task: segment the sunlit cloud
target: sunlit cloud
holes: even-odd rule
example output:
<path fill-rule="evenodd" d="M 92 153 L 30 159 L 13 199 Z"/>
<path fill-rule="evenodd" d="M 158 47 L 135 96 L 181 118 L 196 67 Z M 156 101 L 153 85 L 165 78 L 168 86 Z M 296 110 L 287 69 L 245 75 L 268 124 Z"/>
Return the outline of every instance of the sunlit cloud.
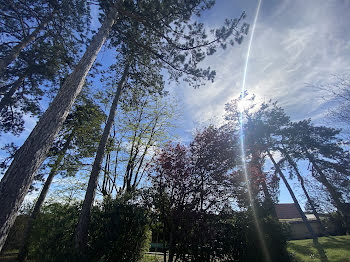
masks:
<path fill-rule="evenodd" d="M 349 3 L 344 2 L 318 4 L 314 1 L 303 2 L 299 1 L 274 1 L 274 7 L 268 2 L 263 2 L 261 17 L 256 29 L 247 76 L 246 88 L 248 92 L 256 94 L 259 99 L 264 100 L 272 99 L 277 100 L 295 120 L 311 117 L 319 120 L 326 110 L 321 106 L 324 102 L 310 85 L 324 82 L 335 74 L 342 74 L 350 70 L 350 33 L 346 11 L 350 11 Z M 206 64 L 216 69 L 217 73 L 216 81 L 196 90 L 184 86 L 176 89 L 177 94 L 182 97 L 188 124 L 207 121 L 224 113 L 224 104 L 239 96 L 248 37 L 242 45 L 220 52 L 206 60 Z M 253 12 L 252 6 L 256 6 L 256 1 L 246 1 L 239 6 Z M 252 23 L 253 15 L 247 11 L 248 17 L 246 21 Z M 226 5 L 218 1 L 217 5 Z"/>

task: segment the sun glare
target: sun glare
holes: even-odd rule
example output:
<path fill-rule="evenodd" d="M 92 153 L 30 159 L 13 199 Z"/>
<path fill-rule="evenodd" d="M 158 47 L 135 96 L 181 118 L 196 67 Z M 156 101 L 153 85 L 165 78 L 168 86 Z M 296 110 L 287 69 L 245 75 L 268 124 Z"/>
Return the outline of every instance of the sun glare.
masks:
<path fill-rule="evenodd" d="M 257 216 L 257 212 L 255 209 L 254 201 L 251 192 L 250 183 L 248 175 L 245 157 L 244 135 L 243 126 L 244 116 L 243 112 L 248 106 L 249 101 L 246 100 L 244 96 L 247 90 L 246 90 L 245 86 L 248 68 L 248 65 L 251 47 L 252 45 L 255 28 L 256 26 L 261 4 L 261 0 L 259 0 L 255 16 L 251 33 L 249 41 L 245 64 L 244 69 L 241 94 L 242 94 L 241 100 L 239 101 L 237 106 L 240 113 L 240 126 L 241 132 L 240 136 L 241 144 L 241 153 L 242 163 L 244 171 L 245 180 L 246 180 L 249 198 L 251 204 L 254 221 L 256 226 L 257 232 L 262 249 L 265 257 L 265 261 L 270 262 L 271 260 L 270 255 L 265 242 L 264 234 L 261 227 Z"/>
<path fill-rule="evenodd" d="M 241 113 L 249 107 L 249 101 L 244 98 L 243 98 L 238 102 L 237 107 L 238 109 Z"/>

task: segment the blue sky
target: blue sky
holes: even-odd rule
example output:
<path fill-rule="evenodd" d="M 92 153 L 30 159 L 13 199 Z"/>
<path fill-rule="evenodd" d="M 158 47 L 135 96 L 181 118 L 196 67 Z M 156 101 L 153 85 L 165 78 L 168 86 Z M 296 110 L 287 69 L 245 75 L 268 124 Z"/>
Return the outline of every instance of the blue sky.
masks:
<path fill-rule="evenodd" d="M 322 92 L 310 86 L 332 81 L 332 76 L 350 73 L 350 30 L 349 25 L 350 1 L 290 1 L 270 0 L 262 2 L 251 51 L 247 73 L 246 88 L 248 92 L 256 94 L 258 100 L 262 101 L 272 99 L 278 101 L 294 121 L 311 117 L 316 124 L 324 124 L 324 118 L 327 108 Z M 187 86 L 173 87 L 178 98 L 182 101 L 184 116 L 182 128 L 182 136 L 185 140 L 189 138 L 197 126 L 204 125 L 213 121 L 220 121 L 224 111 L 224 105 L 233 98 L 237 98 L 241 90 L 242 80 L 248 42 L 248 36 L 241 45 L 237 45 L 230 49 L 220 52 L 206 60 L 205 64 L 211 65 L 217 72 L 216 81 L 198 89 L 192 89 Z M 248 1 L 218 1 L 215 7 L 203 17 L 203 20 L 212 26 L 219 25 L 225 17 L 238 17 L 243 9 L 247 14 L 246 22 L 252 24 L 258 1 Z M 281 184 L 280 202 L 293 202 L 285 187 Z M 301 193 L 298 189 L 298 184 L 295 180 L 292 184 L 304 206 L 304 201 Z M 304 166 L 303 172 L 308 172 Z"/>
<path fill-rule="evenodd" d="M 323 124 L 323 116 L 327 109 L 322 98 L 322 93 L 310 86 L 330 81 L 333 75 L 344 74 L 350 72 L 350 1 L 343 0 L 325 1 L 314 0 L 300 1 L 265 0 L 262 4 L 257 24 L 248 67 L 246 88 L 250 94 L 254 93 L 259 101 L 272 99 L 277 100 L 294 121 L 311 117 L 315 123 Z M 182 141 L 189 141 L 195 128 L 213 122 L 221 121 L 225 103 L 238 96 L 240 92 L 247 49 L 248 36 L 242 44 L 217 53 L 204 61 L 203 66 L 209 65 L 216 70 L 217 76 L 214 83 L 209 83 L 198 89 L 194 89 L 184 84 L 174 84 L 167 87 L 179 102 L 183 116 L 178 125 L 178 132 Z M 246 22 L 252 23 L 257 5 L 257 0 L 243 0 L 239 1 L 225 0 L 217 0 L 217 4 L 200 18 L 210 28 L 221 25 L 225 18 L 239 17 L 243 10 L 247 13 Z M 27 117 L 26 130 L 19 138 L 8 135 L 1 136 L 1 145 L 13 141 L 20 145 L 35 125 L 36 119 Z M 99 62 L 110 63 L 109 49 L 103 48 L 98 58 Z M 280 202 L 292 202 L 285 188 L 281 186 Z M 94 8 L 92 14 L 96 16 L 98 11 Z M 96 19 L 93 26 L 98 27 L 98 23 Z"/>
<path fill-rule="evenodd" d="M 333 74 L 342 74 L 350 71 L 350 34 L 349 25 L 350 1 L 323 1 L 321 6 L 319 1 L 263 1 L 257 25 L 249 62 L 246 87 L 249 92 L 256 94 L 261 100 L 276 99 L 294 119 L 301 119 L 307 117 L 311 117 L 317 120 L 324 111 L 321 95 L 308 85 L 329 81 Z M 177 89 L 177 94 L 183 98 L 186 114 L 186 122 L 201 121 L 223 115 L 223 105 L 231 99 L 237 97 L 240 91 L 248 40 L 244 41 L 241 46 L 237 45 L 206 60 L 217 72 L 216 82 L 196 90 L 183 86 Z M 219 24 L 223 17 L 238 16 L 241 10 L 245 10 L 248 14 L 246 21 L 252 23 L 257 1 L 218 1 L 216 6 L 207 17 L 211 24 Z"/>

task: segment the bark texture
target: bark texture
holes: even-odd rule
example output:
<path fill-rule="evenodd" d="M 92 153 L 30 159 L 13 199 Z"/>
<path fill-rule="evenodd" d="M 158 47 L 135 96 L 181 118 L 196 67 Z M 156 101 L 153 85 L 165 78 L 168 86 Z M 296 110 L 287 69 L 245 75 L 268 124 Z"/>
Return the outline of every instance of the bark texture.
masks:
<path fill-rule="evenodd" d="M 81 90 L 85 81 L 86 77 L 94 62 L 102 46 L 106 40 L 118 13 L 112 8 L 98 32 L 93 38 L 85 53 L 71 75 L 69 75 L 60 89 L 57 95 L 39 121 L 25 142 L 15 155 L 12 163 L 0 183 L 0 252 L 4 244 L 9 231 L 14 222 L 18 211 L 38 169 L 44 160 L 53 141 L 60 130 L 73 104 Z"/>
<path fill-rule="evenodd" d="M 99 144 L 93 165 L 88 184 L 83 204 L 75 234 L 75 247 L 78 253 L 82 257 L 84 257 L 87 244 L 88 233 L 88 229 L 90 221 L 90 216 L 91 210 L 95 196 L 98 183 L 98 178 L 102 167 L 102 163 L 106 146 L 116 114 L 117 107 L 120 96 L 125 83 L 126 82 L 129 69 L 129 65 L 128 62 L 125 68 L 121 79 L 118 84 L 117 90 L 112 103 L 109 114 L 107 122 L 105 126 L 104 131 Z"/>
<path fill-rule="evenodd" d="M 18 261 L 21 262 L 26 261 L 28 255 L 29 247 L 29 239 L 33 228 L 34 222 L 37 217 L 44 202 L 54 177 L 57 173 L 59 167 L 72 140 L 74 135 L 74 130 L 65 143 L 54 164 L 50 171 L 50 172 L 41 191 L 27 224 L 25 230 L 22 246 L 20 249 L 18 256 Z"/>

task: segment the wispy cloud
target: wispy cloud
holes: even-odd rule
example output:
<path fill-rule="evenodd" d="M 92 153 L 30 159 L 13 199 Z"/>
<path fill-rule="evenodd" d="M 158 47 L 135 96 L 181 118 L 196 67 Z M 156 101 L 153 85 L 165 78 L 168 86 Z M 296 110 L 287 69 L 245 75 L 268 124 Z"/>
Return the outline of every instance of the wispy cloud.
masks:
<path fill-rule="evenodd" d="M 254 93 L 261 99 L 273 99 L 278 101 L 294 119 L 313 117 L 319 118 L 322 113 L 324 100 L 315 95 L 315 90 L 308 85 L 324 82 L 334 74 L 341 74 L 350 70 L 350 30 L 348 26 L 348 16 L 346 10 L 350 11 L 349 2 L 325 3 L 321 5 L 316 1 L 275 1 L 269 2 L 265 1 L 263 6 L 256 30 L 249 63 L 246 87 L 250 93 Z M 239 94 L 247 45 L 247 40 L 240 46 L 236 46 L 231 49 L 218 53 L 206 60 L 206 64 L 216 69 L 217 73 L 216 81 L 196 90 L 186 87 L 177 88 L 176 93 L 182 97 L 189 129 L 193 123 L 204 122 L 217 117 L 223 114 L 224 104 Z M 251 22 L 256 1 L 244 1 L 241 7 L 251 11 L 247 13 L 249 22 Z M 218 5 L 227 5 L 227 2 L 217 2 Z M 219 6 L 220 11 L 225 9 Z"/>

